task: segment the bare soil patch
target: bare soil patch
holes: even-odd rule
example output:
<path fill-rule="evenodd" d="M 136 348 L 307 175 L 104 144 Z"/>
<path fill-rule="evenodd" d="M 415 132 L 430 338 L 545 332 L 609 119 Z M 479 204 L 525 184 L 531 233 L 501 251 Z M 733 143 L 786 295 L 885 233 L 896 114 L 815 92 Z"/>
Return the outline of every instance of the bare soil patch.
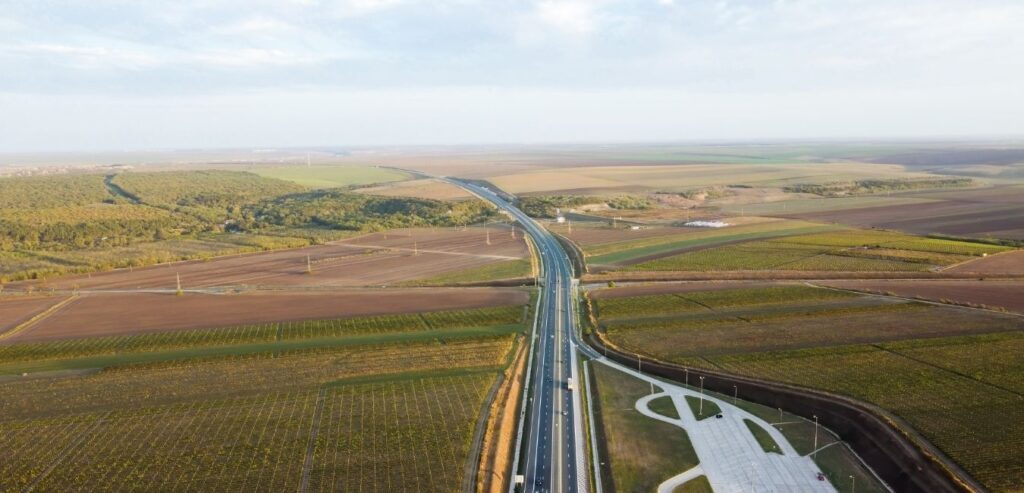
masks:
<path fill-rule="evenodd" d="M 64 297 L 6 297 L 0 299 L 0 334 L 1 334 L 23 323 L 64 299 Z"/>
<path fill-rule="evenodd" d="M 828 286 L 885 293 L 890 292 L 903 297 L 919 297 L 935 301 L 948 300 L 958 303 L 982 305 L 993 307 L 1001 307 L 1011 311 L 1024 313 L 1024 282 L 1018 281 L 939 280 L 900 281 L 896 280 L 858 280 L 856 281 L 831 281 L 819 283 Z"/>
<path fill-rule="evenodd" d="M 98 274 L 69 276 L 48 281 L 46 287 L 61 289 L 108 290 L 151 289 L 176 289 L 176 275 L 180 275 L 183 289 L 237 286 L 301 287 L 324 286 L 330 287 L 387 285 L 481 266 L 492 263 L 528 257 L 528 250 L 520 231 L 513 240 L 507 225 L 461 229 L 407 229 L 364 235 L 319 246 L 246 255 L 222 257 L 206 261 L 179 262 L 132 270 L 122 269 Z M 307 255 L 314 273 L 307 273 Z"/>
<path fill-rule="evenodd" d="M 1011 274 L 1024 275 L 1024 250 L 1015 250 L 986 257 L 953 266 L 942 271 L 952 273 L 969 273 L 981 275 L 1000 275 Z"/>
<path fill-rule="evenodd" d="M 77 302 L 41 321 L 6 342 L 24 342 L 79 337 L 122 335 L 183 329 L 206 328 L 251 324 L 457 309 L 522 304 L 528 302 L 528 292 L 518 288 L 441 288 L 411 289 L 365 289 L 315 293 L 259 293 L 236 295 L 187 294 L 183 296 L 147 293 L 103 293 L 83 295 Z"/>

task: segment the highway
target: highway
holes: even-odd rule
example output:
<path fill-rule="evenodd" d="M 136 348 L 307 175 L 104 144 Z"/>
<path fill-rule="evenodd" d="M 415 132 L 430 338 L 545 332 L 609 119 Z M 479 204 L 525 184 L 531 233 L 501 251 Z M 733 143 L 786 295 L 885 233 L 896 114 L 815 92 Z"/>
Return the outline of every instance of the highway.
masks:
<path fill-rule="evenodd" d="M 517 208 L 490 190 L 471 183 L 449 180 L 454 184 L 465 188 L 511 215 L 534 240 L 541 263 L 541 298 L 535 348 L 536 364 L 532 366 L 527 398 L 528 412 L 524 429 L 525 461 L 519 469 L 525 478 L 521 492 L 585 492 L 589 490 L 582 417 L 583 410 L 578 390 L 580 381 L 576 356 L 577 348 L 591 354 L 590 349 L 579 343 L 575 330 L 576 325 L 575 282 L 572 265 L 566 253 L 553 235 Z"/>

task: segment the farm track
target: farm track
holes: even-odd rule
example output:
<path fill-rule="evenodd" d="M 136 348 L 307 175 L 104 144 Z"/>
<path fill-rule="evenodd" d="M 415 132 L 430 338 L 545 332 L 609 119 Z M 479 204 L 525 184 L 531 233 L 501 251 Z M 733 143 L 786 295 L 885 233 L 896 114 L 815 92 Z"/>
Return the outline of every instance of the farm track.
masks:
<path fill-rule="evenodd" d="M 31 328 L 45 319 L 71 304 L 80 298 L 76 295 L 71 295 L 25 321 L 6 331 L 0 334 L 0 341 L 17 337 L 21 333 Z"/>

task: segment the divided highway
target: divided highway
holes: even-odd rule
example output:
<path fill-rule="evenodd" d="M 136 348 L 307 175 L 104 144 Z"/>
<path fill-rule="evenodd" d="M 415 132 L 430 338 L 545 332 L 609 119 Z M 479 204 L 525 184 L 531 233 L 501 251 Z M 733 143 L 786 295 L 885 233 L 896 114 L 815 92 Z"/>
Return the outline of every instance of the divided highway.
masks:
<path fill-rule="evenodd" d="M 592 352 L 576 339 L 575 282 L 571 263 L 566 253 L 553 235 L 517 208 L 490 190 L 471 183 L 451 180 L 456 184 L 491 202 L 514 218 L 532 238 L 537 248 L 541 263 L 541 297 L 533 365 L 528 394 L 528 422 L 524 423 L 525 461 L 519 469 L 525 478 L 521 492 L 588 492 L 588 478 L 582 418 L 583 409 L 578 391 L 579 381 L 576 348 Z"/>

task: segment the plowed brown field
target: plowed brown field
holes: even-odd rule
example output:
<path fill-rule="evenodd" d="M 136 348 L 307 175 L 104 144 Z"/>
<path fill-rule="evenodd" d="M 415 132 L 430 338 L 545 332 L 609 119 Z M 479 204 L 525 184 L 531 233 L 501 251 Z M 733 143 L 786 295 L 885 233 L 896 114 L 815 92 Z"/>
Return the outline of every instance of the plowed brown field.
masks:
<path fill-rule="evenodd" d="M 931 300 L 949 300 L 959 303 L 969 303 L 994 307 L 1002 307 L 1008 310 L 1024 313 L 1024 282 L 1012 281 L 939 280 L 908 281 L 890 280 L 851 280 L 849 281 L 831 281 L 819 283 L 823 285 L 849 289 L 868 290 L 876 292 L 891 292 L 902 297 L 920 297 Z"/>
<path fill-rule="evenodd" d="M 64 297 L 11 297 L 9 298 L 0 298 L 0 334 L 5 332 L 28 320 L 64 299 Z"/>
<path fill-rule="evenodd" d="M 445 273 L 513 259 L 527 258 L 528 252 L 521 232 L 512 239 L 508 227 L 492 227 L 488 228 L 448 229 L 409 229 L 370 234 L 314 247 L 168 264 L 129 271 L 125 269 L 90 275 L 68 276 L 49 281 L 45 286 L 60 289 L 105 290 L 149 289 L 176 289 L 176 274 L 180 275 L 183 289 L 237 286 L 292 287 L 318 286 L 322 287 L 377 286 L 430 277 Z M 307 255 L 312 265 L 313 275 L 307 273 Z M 26 283 L 11 283 L 14 288 Z M 491 241 L 487 245 L 488 230 Z"/>
<path fill-rule="evenodd" d="M 944 270 L 943 272 L 958 273 L 970 273 L 982 275 L 1015 274 L 1020 275 L 1024 275 L 1024 250 L 1017 250 L 993 255 L 957 265 Z"/>
<path fill-rule="evenodd" d="M 120 335 L 194 328 L 208 328 L 263 323 L 470 308 L 524 304 L 528 299 L 528 291 L 517 288 L 423 288 L 417 289 L 370 289 L 344 290 L 327 293 L 307 293 L 222 295 L 190 294 L 184 295 L 141 293 L 101 293 L 84 295 L 74 303 L 35 324 L 3 343 L 51 340 L 73 337 Z"/>

